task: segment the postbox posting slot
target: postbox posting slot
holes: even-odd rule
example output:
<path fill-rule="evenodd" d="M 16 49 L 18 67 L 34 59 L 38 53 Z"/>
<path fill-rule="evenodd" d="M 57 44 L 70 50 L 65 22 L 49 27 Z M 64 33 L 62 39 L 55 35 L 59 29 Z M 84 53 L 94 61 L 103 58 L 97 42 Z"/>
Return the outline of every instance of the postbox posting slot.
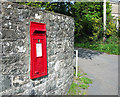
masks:
<path fill-rule="evenodd" d="M 46 32 L 44 31 L 35 30 L 33 34 L 35 33 L 38 34 L 44 34 Z"/>

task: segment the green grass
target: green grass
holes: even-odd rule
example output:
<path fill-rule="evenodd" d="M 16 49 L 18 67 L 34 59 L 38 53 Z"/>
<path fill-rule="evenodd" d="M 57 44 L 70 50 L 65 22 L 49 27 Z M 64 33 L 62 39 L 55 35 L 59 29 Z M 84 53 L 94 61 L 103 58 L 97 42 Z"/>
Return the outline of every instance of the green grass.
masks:
<path fill-rule="evenodd" d="M 75 95 L 76 93 L 76 88 L 79 86 L 77 84 L 73 82 L 70 87 L 70 90 L 69 88 L 68 94 Z"/>
<path fill-rule="evenodd" d="M 80 84 L 79 87 L 81 87 L 83 89 L 87 89 L 88 87 L 88 85 L 86 84 Z"/>
<path fill-rule="evenodd" d="M 68 95 L 85 95 L 86 94 L 86 90 L 89 86 L 89 84 L 92 84 L 92 80 L 87 77 L 84 77 L 88 74 L 86 73 L 80 73 L 78 70 L 78 75 L 76 76 L 78 76 L 76 79 L 75 74 L 75 70 L 74 73 L 74 80 L 70 87 L 69 92 L 68 90 Z M 83 88 L 84 91 L 83 92 L 81 91 Z"/>
<path fill-rule="evenodd" d="M 86 91 L 85 93 L 84 91 L 82 95 L 87 95 L 86 94 Z M 82 97 L 82 96 L 81 95 L 81 97 Z M 83 96 L 83 97 L 84 97 L 85 96 Z"/>
<path fill-rule="evenodd" d="M 82 73 L 85 75 L 87 75 L 87 73 Z"/>
<path fill-rule="evenodd" d="M 81 75 L 79 71 L 77 75 L 79 78 Z"/>
<path fill-rule="evenodd" d="M 87 89 L 89 86 L 89 84 L 92 84 L 92 80 L 87 77 L 83 76 L 84 77 L 81 77 L 79 81 L 81 84 L 79 86 L 83 89 Z"/>
<path fill-rule="evenodd" d="M 85 84 L 92 84 L 92 80 L 87 77 L 81 77 L 80 80 L 80 82 L 83 82 Z"/>
<path fill-rule="evenodd" d="M 107 53 L 111 54 L 120 55 L 120 49 L 117 48 L 120 46 L 120 44 L 117 38 L 118 37 L 111 37 L 107 39 L 106 43 L 104 43 L 101 41 L 92 42 L 80 43 L 75 43 L 74 45 L 75 47 L 88 48 L 89 49 L 98 51 Z"/>

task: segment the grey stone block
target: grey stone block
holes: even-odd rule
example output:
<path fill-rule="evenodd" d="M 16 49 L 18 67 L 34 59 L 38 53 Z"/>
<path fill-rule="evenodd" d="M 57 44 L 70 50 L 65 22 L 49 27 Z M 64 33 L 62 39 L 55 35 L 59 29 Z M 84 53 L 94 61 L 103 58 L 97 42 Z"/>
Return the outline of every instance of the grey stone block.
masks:
<path fill-rule="evenodd" d="M 16 38 L 16 34 L 14 30 L 2 30 L 2 38 L 9 38 L 13 39 L 13 37 Z"/>
<path fill-rule="evenodd" d="M 12 54 L 8 56 L 3 56 L 2 59 L 2 63 L 4 64 L 8 64 L 15 63 L 19 61 L 20 57 L 18 54 Z"/>
<path fill-rule="evenodd" d="M 20 93 L 23 93 L 24 91 L 24 89 L 20 87 L 13 89 L 13 93 L 11 94 L 16 95 Z"/>
<path fill-rule="evenodd" d="M 11 79 L 8 75 L 5 75 L 1 76 L 0 80 L 1 78 L 0 85 L 2 87 L 2 91 L 7 90 L 5 89 L 10 89 L 11 87 Z"/>

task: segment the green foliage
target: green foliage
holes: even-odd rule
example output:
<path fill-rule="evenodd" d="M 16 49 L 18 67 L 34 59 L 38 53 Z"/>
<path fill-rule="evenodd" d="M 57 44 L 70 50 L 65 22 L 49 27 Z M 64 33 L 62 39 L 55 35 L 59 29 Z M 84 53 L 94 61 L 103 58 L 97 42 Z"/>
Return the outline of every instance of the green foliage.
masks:
<path fill-rule="evenodd" d="M 82 95 L 85 95 L 88 93 L 84 92 L 83 93 Z M 82 96 L 81 95 L 81 97 L 82 97 Z M 83 96 L 83 97 L 84 97 L 85 96 Z"/>
<path fill-rule="evenodd" d="M 113 35 L 117 36 L 117 31 L 116 26 L 113 22 L 112 16 L 110 20 L 110 21 L 107 22 L 106 29 L 106 35 L 109 36 Z"/>
<path fill-rule="evenodd" d="M 88 87 L 88 85 L 86 84 L 81 84 L 78 86 L 84 89 L 87 89 Z"/>
<path fill-rule="evenodd" d="M 88 88 L 90 83 L 91 84 L 92 84 L 92 80 L 87 77 L 84 77 L 88 74 L 87 73 L 83 73 L 79 71 L 78 72 L 77 78 L 76 79 L 75 72 L 74 70 L 74 78 L 73 83 L 72 83 L 68 92 L 68 95 L 81 95 L 79 94 L 84 95 L 86 94 L 86 91 L 82 91 L 84 88 L 84 90 Z"/>
<path fill-rule="evenodd" d="M 74 17 L 75 23 L 75 41 L 79 41 L 80 39 L 80 37 L 84 37 L 89 39 L 91 40 L 95 39 L 94 40 L 97 38 L 100 33 L 101 29 L 99 28 L 101 28 L 102 18 L 101 19 L 102 15 L 102 2 L 76 2 L 72 7 L 72 12 L 73 12 L 72 16 Z"/>
<path fill-rule="evenodd" d="M 82 73 L 85 75 L 87 75 L 87 73 Z"/>
<path fill-rule="evenodd" d="M 118 31 L 117 35 L 118 33 L 119 40 L 120 38 L 120 27 L 119 27 Z M 120 26 L 120 15 L 118 19 L 119 24 Z"/>
<path fill-rule="evenodd" d="M 46 2 L 19 2 L 19 4 L 27 5 L 30 6 L 43 9 L 52 11 L 53 9 L 53 7 L 51 7 L 56 5 L 56 3 L 52 4 L 54 3 Z"/>
<path fill-rule="evenodd" d="M 94 41 L 98 40 L 102 38 L 104 33 L 103 28 L 103 2 L 75 2 L 77 3 L 73 4 L 71 10 L 72 8 L 72 14 L 73 12 L 72 17 L 74 18 L 75 22 L 75 42 L 79 42 Z M 107 17 L 107 25 L 106 27 L 107 29 L 105 34 L 107 38 L 108 37 L 113 34 L 116 33 L 116 29 L 115 24 L 112 22 L 113 18 L 112 20 L 111 10 L 111 6 L 108 1 L 107 4 L 107 11 L 106 9 Z"/>
<path fill-rule="evenodd" d="M 87 89 L 89 86 L 89 84 L 92 84 L 92 80 L 87 77 L 83 76 L 84 77 L 81 77 L 79 81 L 81 84 L 78 86 L 81 87 L 83 89 Z"/>
<path fill-rule="evenodd" d="M 78 45 L 81 47 L 85 47 L 98 50 L 101 51 L 110 52 L 108 53 L 116 54 L 117 52 L 116 47 L 117 49 L 117 45 L 116 43 L 112 43 L 102 44 L 95 43 L 97 41 L 101 40 L 103 38 L 103 34 L 109 41 L 109 39 L 108 38 L 114 35 L 115 36 L 117 36 L 118 33 L 119 38 L 120 36 L 120 29 L 117 33 L 116 29 L 115 24 L 113 22 L 113 18 L 111 14 L 111 6 L 108 1 L 106 5 L 107 7 L 106 11 L 107 15 L 107 23 L 106 28 L 105 35 L 104 35 L 103 26 L 103 2 L 40 2 L 34 1 L 36 2 L 20 2 L 20 4 L 22 4 L 34 7 L 38 7 L 44 10 L 44 9 L 50 11 L 57 12 L 63 14 L 68 15 L 73 17 L 75 22 L 75 43 L 76 47 Z M 94 43 L 95 44 L 91 44 L 91 42 L 94 42 Z M 112 47 L 113 47 L 111 51 L 110 48 Z M 119 20 L 120 22 L 120 19 Z M 87 42 L 89 43 L 86 43 Z M 79 44 L 80 43 L 82 44 Z M 112 51 L 113 50 L 115 51 Z"/>
<path fill-rule="evenodd" d="M 20 2 L 19 4 L 27 5 L 30 6 L 40 8 L 44 10 L 45 9 L 46 10 L 55 12 L 67 15 L 71 15 L 70 11 L 71 13 L 71 7 L 72 3 L 70 2 L 38 2 L 34 1 L 36 2 Z"/>
<path fill-rule="evenodd" d="M 79 78 L 81 76 L 79 71 L 77 75 Z"/>
<path fill-rule="evenodd" d="M 73 74 L 75 76 L 76 75 L 75 70 Z"/>
<path fill-rule="evenodd" d="M 70 88 L 68 92 L 68 94 L 75 95 L 76 93 L 76 89 L 78 85 L 77 84 L 73 82 L 70 87 Z"/>
<path fill-rule="evenodd" d="M 92 80 L 86 77 L 81 77 L 80 80 L 82 82 L 85 84 L 92 84 Z"/>
<path fill-rule="evenodd" d="M 112 54 L 120 55 L 120 50 L 119 52 L 120 48 L 119 50 L 118 48 L 120 44 L 119 43 L 118 37 L 114 35 L 112 36 L 110 36 L 107 40 L 105 44 L 101 41 L 93 42 L 79 43 L 75 43 L 75 45 L 73 46 L 77 47 L 88 48 L 92 50 L 97 50 L 98 51 L 107 53 Z"/>

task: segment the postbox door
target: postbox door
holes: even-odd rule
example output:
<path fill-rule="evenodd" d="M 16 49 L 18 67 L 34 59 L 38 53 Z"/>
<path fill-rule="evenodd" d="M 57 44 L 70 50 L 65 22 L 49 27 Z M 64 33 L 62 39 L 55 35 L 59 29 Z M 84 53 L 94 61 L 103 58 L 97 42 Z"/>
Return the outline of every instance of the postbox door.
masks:
<path fill-rule="evenodd" d="M 33 52 L 32 56 L 33 54 L 33 65 L 34 63 L 33 68 L 33 75 L 34 77 L 38 77 L 43 76 L 47 74 L 47 67 L 46 63 L 47 59 L 46 61 L 46 55 L 45 51 L 44 51 L 46 47 L 45 48 L 45 44 L 46 46 L 44 38 L 35 38 L 31 39 L 33 40 L 33 47 L 32 47 L 34 52 Z"/>

